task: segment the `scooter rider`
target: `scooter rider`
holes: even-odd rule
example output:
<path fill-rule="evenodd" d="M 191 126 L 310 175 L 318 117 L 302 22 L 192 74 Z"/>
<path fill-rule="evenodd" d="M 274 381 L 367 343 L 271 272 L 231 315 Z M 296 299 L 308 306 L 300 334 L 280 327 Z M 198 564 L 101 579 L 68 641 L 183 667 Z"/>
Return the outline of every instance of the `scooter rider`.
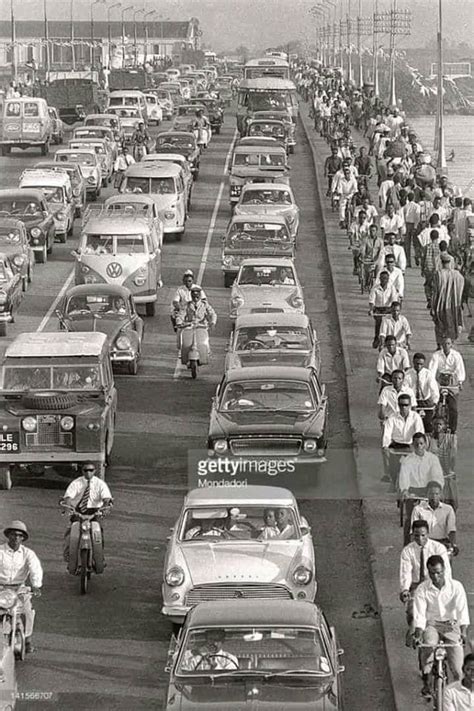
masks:
<path fill-rule="evenodd" d="M 37 555 L 23 544 L 29 537 L 26 525 L 22 521 L 14 520 L 3 530 L 8 542 L 0 546 L 0 586 L 6 587 L 17 588 L 24 586 L 29 578 L 33 595 L 40 596 L 43 579 L 43 570 Z M 35 614 L 29 596 L 24 596 L 22 600 L 22 611 L 25 617 L 25 652 L 30 653 L 35 652 L 32 643 L 32 637 Z"/>
<path fill-rule="evenodd" d="M 206 149 L 209 139 L 210 125 L 209 121 L 205 115 L 204 116 L 203 110 L 198 108 L 195 113 L 196 113 L 196 118 L 193 124 L 193 129 L 197 134 L 197 141 L 199 145 L 203 145 Z M 203 133 L 206 132 L 206 139 L 202 140 Z"/>
<path fill-rule="evenodd" d="M 113 503 L 112 495 L 110 489 L 106 483 L 96 475 L 96 465 L 92 462 L 86 462 L 81 465 L 81 476 L 73 480 L 66 489 L 64 496 L 60 501 L 60 506 L 69 507 L 79 513 L 86 515 L 92 515 L 100 510 L 104 513 L 112 507 Z M 70 523 L 65 533 L 64 553 L 64 557 L 67 563 L 69 555 L 69 541 L 71 525 L 77 518 L 73 513 L 70 518 Z M 102 546 L 105 541 L 102 534 Z"/>
<path fill-rule="evenodd" d="M 191 300 L 191 292 L 190 290 L 194 282 L 194 272 L 190 269 L 188 269 L 183 273 L 182 284 L 175 292 L 171 305 L 171 314 L 170 316 L 174 331 L 177 332 L 176 319 L 178 315 L 186 306 Z M 206 296 L 203 290 L 201 290 L 201 299 L 206 301 Z"/>
<path fill-rule="evenodd" d="M 200 285 L 194 284 L 190 287 L 191 300 L 180 311 L 176 318 L 176 325 L 181 328 L 193 323 L 199 326 L 204 326 L 208 328 L 213 328 L 216 324 L 217 320 L 217 316 L 213 308 L 206 300 L 202 298 L 202 289 Z"/>
<path fill-rule="evenodd" d="M 137 127 L 132 135 L 131 141 L 133 146 L 133 155 L 136 161 L 140 161 L 143 156 L 148 152 L 148 147 L 150 140 L 150 136 L 147 130 L 143 121 L 140 121 Z"/>

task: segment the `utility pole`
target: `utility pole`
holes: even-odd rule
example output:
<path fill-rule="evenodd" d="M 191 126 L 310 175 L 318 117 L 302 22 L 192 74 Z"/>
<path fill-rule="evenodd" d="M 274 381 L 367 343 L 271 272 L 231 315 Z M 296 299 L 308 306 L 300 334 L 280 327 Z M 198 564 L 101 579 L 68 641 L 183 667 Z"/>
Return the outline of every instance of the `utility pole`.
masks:
<path fill-rule="evenodd" d="M 70 0 L 70 38 L 71 42 L 72 64 L 72 70 L 75 71 L 75 48 L 74 43 L 75 39 L 74 30 L 74 0 Z"/>
<path fill-rule="evenodd" d="M 393 107 L 397 105 L 396 96 L 395 57 L 396 51 L 396 37 L 400 35 L 408 36 L 411 31 L 411 13 L 409 10 L 401 11 L 397 9 L 397 0 L 393 0 L 392 6 L 390 10 L 382 13 L 374 12 L 374 45 L 375 43 L 375 34 L 389 34 L 390 74 L 389 105 Z"/>
<path fill-rule="evenodd" d="M 11 6 L 10 4 L 11 14 L 11 49 L 12 54 L 11 56 L 12 74 L 12 78 L 16 83 L 17 77 L 17 59 L 16 36 L 16 30 L 14 10 L 14 0 L 11 0 Z"/>
<path fill-rule="evenodd" d="M 351 0 L 348 0 L 347 14 L 346 18 L 347 34 L 347 47 L 348 57 L 347 78 L 349 84 L 352 80 L 352 55 L 351 46 L 352 30 L 351 7 Z"/>
<path fill-rule="evenodd" d="M 397 10 L 397 0 L 393 0 L 393 5 L 390 11 L 390 42 L 389 46 L 390 68 L 390 78 L 389 101 L 389 105 L 393 107 L 396 106 L 396 97 L 395 74 L 395 33 L 394 29 L 395 17 Z"/>
<path fill-rule="evenodd" d="M 361 29 L 362 17 L 361 18 L 362 9 L 361 4 L 362 0 L 359 0 L 358 6 L 357 27 L 357 42 L 358 64 L 358 85 L 361 90 L 363 86 L 363 75 L 362 54 L 361 35 L 362 27 Z"/>
<path fill-rule="evenodd" d="M 47 72 L 49 72 L 51 63 L 50 53 L 49 36 L 48 20 L 47 9 L 47 0 L 44 0 L 43 4 L 44 14 L 44 28 L 45 50 L 45 67 Z"/>
<path fill-rule="evenodd" d="M 436 121 L 435 150 L 437 151 L 436 162 L 438 170 L 445 170 L 447 166 L 445 148 L 444 123 L 444 79 L 443 75 L 444 69 L 443 34 L 443 23 L 442 0 L 438 0 L 438 32 L 437 36 L 438 44 L 438 66 L 437 89 L 437 110 Z"/>
<path fill-rule="evenodd" d="M 375 97 L 379 97 L 379 86 L 378 63 L 378 19 L 379 15 L 378 8 L 378 0 L 373 0 L 373 73 L 374 93 Z"/>

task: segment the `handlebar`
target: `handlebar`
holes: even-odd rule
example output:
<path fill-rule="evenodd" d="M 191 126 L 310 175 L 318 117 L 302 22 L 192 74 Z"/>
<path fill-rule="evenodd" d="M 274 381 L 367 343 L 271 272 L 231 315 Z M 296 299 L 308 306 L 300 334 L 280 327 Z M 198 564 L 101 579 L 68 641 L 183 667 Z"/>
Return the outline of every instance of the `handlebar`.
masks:
<path fill-rule="evenodd" d="M 433 645 L 428 644 L 421 642 L 415 642 L 416 647 L 419 648 L 435 649 L 440 648 L 449 648 L 462 647 L 464 646 L 462 642 L 454 643 L 447 643 L 440 641 Z"/>
<path fill-rule="evenodd" d="M 67 513 L 73 515 L 82 521 L 86 521 L 103 517 L 107 514 L 112 507 L 112 505 L 104 506 L 97 510 L 92 514 L 85 514 L 78 511 L 73 507 L 68 505 L 60 504 L 63 509 L 61 515 L 65 515 Z"/>

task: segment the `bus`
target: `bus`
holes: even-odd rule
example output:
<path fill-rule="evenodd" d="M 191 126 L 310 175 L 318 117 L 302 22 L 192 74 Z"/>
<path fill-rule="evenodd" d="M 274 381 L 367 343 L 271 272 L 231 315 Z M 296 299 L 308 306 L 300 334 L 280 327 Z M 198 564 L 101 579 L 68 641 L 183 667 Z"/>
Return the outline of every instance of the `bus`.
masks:
<path fill-rule="evenodd" d="M 263 58 L 254 59 L 247 62 L 244 69 L 244 79 L 248 79 L 248 80 L 260 78 L 273 77 L 288 80 L 290 79 L 290 67 L 287 61 L 284 59 L 272 57 L 265 57 Z"/>
<path fill-rule="evenodd" d="M 286 52 L 270 49 L 265 52 L 265 56 L 269 57 L 280 58 L 278 59 L 288 60 L 288 55 Z"/>
<path fill-rule="evenodd" d="M 240 133 L 243 133 L 243 123 L 245 118 L 249 112 L 272 110 L 276 111 L 281 110 L 287 110 L 290 114 L 294 123 L 296 123 L 298 112 L 298 104 L 296 88 L 293 82 L 286 79 L 266 77 L 268 78 L 244 79 L 240 84 L 238 90 L 237 115 L 237 126 Z"/>

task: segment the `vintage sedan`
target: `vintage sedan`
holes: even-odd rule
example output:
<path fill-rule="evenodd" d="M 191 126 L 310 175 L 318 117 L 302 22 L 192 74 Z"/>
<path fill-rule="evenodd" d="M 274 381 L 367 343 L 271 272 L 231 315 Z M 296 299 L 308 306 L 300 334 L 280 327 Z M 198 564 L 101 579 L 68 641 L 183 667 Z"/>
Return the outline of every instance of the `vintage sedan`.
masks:
<path fill-rule="evenodd" d="M 230 607 L 236 598 L 262 598 L 282 600 L 313 600 L 316 594 L 315 559 L 313 544 L 308 523 L 300 514 L 295 497 L 290 491 L 278 487 L 250 485 L 242 489 L 212 489 L 196 488 L 187 495 L 169 541 L 164 566 L 164 578 L 162 587 L 163 613 L 175 623 L 182 622 L 188 611 L 198 603 L 215 600 L 228 600 Z"/>
<path fill-rule="evenodd" d="M 0 488 L 10 488 L 12 467 L 33 467 L 35 472 L 47 466 L 72 466 L 85 461 L 95 461 L 100 476 L 105 477 L 105 465 L 109 460 L 113 444 L 117 404 L 117 394 L 114 383 L 107 336 L 102 333 L 33 332 L 20 334 L 6 349 L 0 373 Z"/>
<path fill-rule="evenodd" d="M 251 709 L 262 711 L 343 711 L 342 673 L 344 669 L 339 660 L 344 650 L 340 648 L 334 627 L 329 625 L 322 610 L 311 602 L 300 602 L 292 600 L 258 600 L 237 599 L 230 601 L 204 602 L 191 610 L 178 637 L 172 637 L 166 669 L 170 674 L 166 707 L 166 711 L 208 711 L 215 708 L 221 711 L 243 711 Z"/>
<path fill-rule="evenodd" d="M 107 284 L 85 284 L 69 289 L 56 313 L 58 317 L 60 328 L 70 332 L 102 332 L 108 336 L 110 357 L 113 365 L 125 366 L 129 374 L 136 375 L 141 354 L 141 349 L 144 327 L 143 320 L 138 316 L 132 295 L 129 289 L 119 286 Z"/>
<path fill-rule="evenodd" d="M 274 313 L 272 314 L 246 314 L 239 317 L 236 322 L 234 331 L 231 333 L 225 361 L 225 369 L 254 366 L 298 366 L 312 368 L 319 374 L 321 361 L 319 340 L 309 318 L 306 314 L 293 313 Z"/>
<path fill-rule="evenodd" d="M 278 120 L 284 123 L 287 133 L 287 141 L 289 153 L 294 153 L 294 149 L 296 144 L 296 127 L 292 120 L 290 113 L 286 111 L 273 111 L 258 111 L 253 113 L 253 120 Z"/>
<path fill-rule="evenodd" d="M 275 138 L 288 152 L 288 131 L 285 125 L 282 121 L 265 119 L 266 120 L 250 120 L 247 125 L 247 136 L 265 136 Z"/>
<path fill-rule="evenodd" d="M 55 222 L 53 214 L 42 191 L 37 189 L 12 189 L 0 190 L 0 213 L 22 221 L 27 229 L 30 244 L 34 252 L 36 262 L 43 263 L 47 262 L 47 257 L 52 251 L 55 238 Z"/>
<path fill-rule="evenodd" d="M 122 132 L 122 138 L 125 142 L 129 143 L 135 130 L 141 121 L 145 123 L 145 118 L 142 112 L 138 107 L 130 106 L 109 106 L 107 110 L 107 114 L 114 115 L 119 118 Z"/>
<path fill-rule="evenodd" d="M 0 216 L 0 252 L 7 257 L 14 272 L 19 274 L 21 278 L 23 291 L 26 291 L 28 285 L 31 281 L 35 260 L 34 253 L 30 245 L 26 228 L 23 222 L 18 219 Z"/>
<path fill-rule="evenodd" d="M 156 139 L 155 150 L 156 153 L 170 153 L 183 155 L 188 161 L 194 180 L 198 179 L 200 166 L 200 150 L 196 138 L 192 132 L 175 131 L 159 133 Z"/>
<path fill-rule="evenodd" d="M 102 176 L 102 187 L 107 187 L 107 184 L 112 180 L 114 169 L 114 163 L 112 147 L 107 139 L 87 138 L 73 138 L 68 143 L 68 147 L 73 150 L 88 149 L 93 149 L 98 157 L 101 166 Z"/>
<path fill-rule="evenodd" d="M 44 195 L 50 209 L 53 214 L 55 223 L 55 236 L 61 242 L 65 243 L 68 236 L 72 236 L 76 211 L 76 204 L 73 199 L 72 186 L 68 173 L 32 168 L 23 171 L 20 177 L 19 186 L 22 189 L 39 189 Z"/>
<path fill-rule="evenodd" d="M 264 257 L 268 255 L 294 258 L 294 244 L 286 218 L 278 215 L 262 219 L 257 215 L 247 215 L 245 216 L 234 216 L 229 223 L 222 243 L 222 268 L 225 286 L 231 286 L 244 259 L 252 257 Z"/>
<path fill-rule="evenodd" d="M 120 117 L 115 114 L 104 113 L 102 114 L 88 114 L 84 121 L 84 127 L 95 126 L 101 126 L 110 128 L 113 130 L 116 141 L 121 141 L 123 136 L 123 129 L 121 125 Z"/>
<path fill-rule="evenodd" d="M 102 184 L 102 169 L 99 157 L 93 148 L 76 150 L 66 149 L 60 149 L 56 151 L 54 159 L 56 163 L 75 163 L 79 165 L 86 182 L 86 195 L 95 200 L 100 197 Z"/>
<path fill-rule="evenodd" d="M 229 170 L 229 199 L 232 207 L 237 203 L 241 194 L 243 187 L 246 183 L 284 183 L 289 185 L 290 181 L 286 150 L 283 146 L 274 144 L 269 147 L 238 145 L 233 152 L 232 164 Z"/>
<path fill-rule="evenodd" d="M 86 126 L 82 126 L 74 128 L 72 139 L 79 140 L 86 138 L 106 140 L 110 148 L 113 160 L 117 159 L 118 151 L 118 143 L 114 129 L 105 126 L 90 125 Z"/>
<path fill-rule="evenodd" d="M 35 164 L 34 168 L 40 170 L 53 170 L 66 173 L 71 181 L 73 199 L 75 206 L 75 217 L 81 217 L 86 205 L 86 198 L 87 194 L 85 177 L 82 172 L 81 167 L 78 163 L 66 162 L 56 163 L 57 162 L 40 162 Z"/>
<path fill-rule="evenodd" d="M 186 104 L 179 105 L 177 115 L 173 122 L 172 128 L 176 131 L 192 131 L 196 118 L 196 111 L 200 108 L 207 117 L 208 113 L 203 104 Z"/>
<path fill-rule="evenodd" d="M 249 258 L 242 261 L 237 277 L 233 283 L 230 301 L 230 317 L 233 321 L 239 316 L 245 313 L 267 313 L 290 312 L 305 313 L 305 306 L 303 296 L 303 289 L 297 276 L 292 258 L 271 257 L 261 258 Z"/>
<path fill-rule="evenodd" d="M 228 370 L 218 387 L 212 405 L 208 438 L 209 455 L 248 457 L 276 457 L 311 463 L 325 461 L 325 452 L 327 447 L 328 405 L 325 386 L 321 384 L 315 371 L 308 368 L 289 366 L 273 366 L 269 368 L 256 366 Z"/>
<path fill-rule="evenodd" d="M 293 192 L 290 186 L 284 183 L 252 183 L 244 185 L 239 200 L 235 207 L 235 214 L 241 215 L 246 214 L 270 215 L 278 214 L 283 215 L 287 218 L 290 225 L 293 239 L 296 239 L 299 227 L 299 209 L 296 203 Z"/>
<path fill-rule="evenodd" d="M 23 280 L 18 270 L 14 269 L 8 256 L 0 252 L 0 336 L 6 336 L 7 330 L 7 323 L 14 322 L 14 314 L 18 308 L 21 302 L 23 294 L 23 290 L 22 286 Z"/>

